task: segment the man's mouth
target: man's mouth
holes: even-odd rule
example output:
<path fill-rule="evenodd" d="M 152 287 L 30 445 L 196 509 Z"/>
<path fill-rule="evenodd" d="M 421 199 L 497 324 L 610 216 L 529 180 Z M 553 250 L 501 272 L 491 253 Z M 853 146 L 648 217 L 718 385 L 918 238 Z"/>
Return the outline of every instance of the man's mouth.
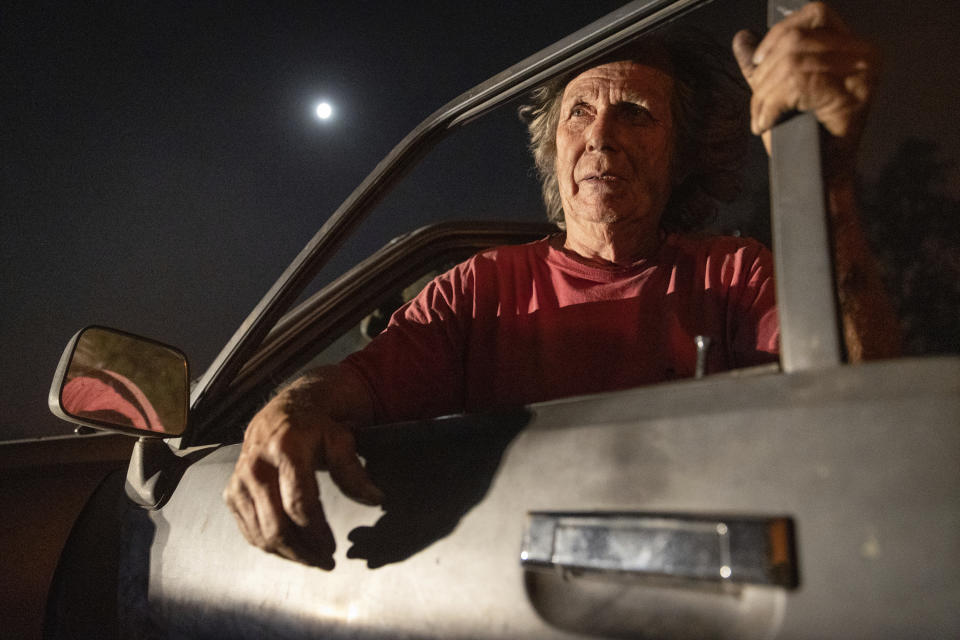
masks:
<path fill-rule="evenodd" d="M 610 173 L 604 173 L 590 175 L 581 180 L 581 182 L 610 183 L 623 180 L 620 176 Z"/>

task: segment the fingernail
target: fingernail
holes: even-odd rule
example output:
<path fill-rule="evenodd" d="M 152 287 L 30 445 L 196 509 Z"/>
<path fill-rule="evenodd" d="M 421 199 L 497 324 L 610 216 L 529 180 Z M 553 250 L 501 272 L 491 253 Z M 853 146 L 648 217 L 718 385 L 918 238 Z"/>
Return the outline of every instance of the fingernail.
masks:
<path fill-rule="evenodd" d="M 771 125 L 766 116 L 760 116 L 757 121 L 757 135 L 761 134 L 767 130 Z"/>
<path fill-rule="evenodd" d="M 754 53 L 752 60 L 753 65 L 758 65 L 762 62 L 765 57 L 765 52 L 758 51 Z"/>

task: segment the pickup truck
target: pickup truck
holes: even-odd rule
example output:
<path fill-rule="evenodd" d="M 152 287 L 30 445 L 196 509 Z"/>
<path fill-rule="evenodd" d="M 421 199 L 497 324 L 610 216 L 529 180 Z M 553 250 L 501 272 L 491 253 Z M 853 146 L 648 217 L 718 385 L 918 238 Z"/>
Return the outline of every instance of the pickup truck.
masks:
<path fill-rule="evenodd" d="M 485 247 L 543 236 L 543 226 L 514 223 L 443 223 L 402 236 L 290 311 L 303 288 L 346 235 L 431 142 L 524 92 L 704 3 L 700 0 L 637 0 L 483 83 L 436 112 L 399 144 L 320 229 L 189 391 L 186 358 L 169 346 L 99 327 L 83 329 L 68 344 L 50 392 L 53 412 L 77 424 L 137 435 L 126 474 L 113 475 L 97 490 L 75 525 L 56 573 L 46 616 L 48 637 L 574 638 L 581 637 L 700 638 L 957 637 L 960 633 L 960 462 L 960 357 L 905 358 L 853 366 L 842 363 L 819 178 L 816 122 L 800 115 L 776 127 L 771 163 L 773 229 L 782 335 L 780 364 L 613 392 L 534 404 L 521 409 L 372 427 L 358 434 L 359 449 L 373 478 L 389 497 L 380 510 L 342 498 L 323 471 L 317 474 L 328 518 L 338 538 L 337 567 L 328 573 L 267 554 L 246 544 L 220 496 L 239 454 L 243 425 L 276 385 L 312 362 L 334 359 L 360 344 L 360 320 L 421 275 Z M 146 410 L 111 418 L 67 403 L 64 387 L 83 374 L 79 356 L 108 343 L 126 354 L 135 349 L 170 363 L 155 408 L 161 431 L 138 425 Z M 796 3 L 771 0 L 772 20 Z"/>

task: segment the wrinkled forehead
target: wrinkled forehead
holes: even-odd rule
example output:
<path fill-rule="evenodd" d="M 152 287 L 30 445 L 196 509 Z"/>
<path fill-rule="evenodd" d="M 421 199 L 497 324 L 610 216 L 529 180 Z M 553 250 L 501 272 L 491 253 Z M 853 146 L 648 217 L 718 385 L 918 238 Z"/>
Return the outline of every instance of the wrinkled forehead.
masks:
<path fill-rule="evenodd" d="M 659 67 L 629 60 L 621 60 L 600 64 L 582 72 L 567 83 L 562 94 L 562 102 L 593 95 L 601 92 L 627 99 L 636 98 L 661 98 L 669 101 L 672 92 L 673 78 L 669 72 Z"/>

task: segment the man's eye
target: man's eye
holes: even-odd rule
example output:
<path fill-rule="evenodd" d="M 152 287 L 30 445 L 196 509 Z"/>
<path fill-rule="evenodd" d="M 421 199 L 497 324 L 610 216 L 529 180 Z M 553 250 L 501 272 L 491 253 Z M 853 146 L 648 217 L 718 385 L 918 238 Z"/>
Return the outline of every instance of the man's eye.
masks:
<path fill-rule="evenodd" d="M 570 117 L 582 117 L 588 115 L 588 111 L 585 105 L 579 104 L 573 107 L 570 112 Z"/>
<path fill-rule="evenodd" d="M 632 119 L 647 119 L 652 116 L 647 108 L 639 104 L 626 102 L 628 103 L 621 103 L 620 108 L 622 113 Z"/>

